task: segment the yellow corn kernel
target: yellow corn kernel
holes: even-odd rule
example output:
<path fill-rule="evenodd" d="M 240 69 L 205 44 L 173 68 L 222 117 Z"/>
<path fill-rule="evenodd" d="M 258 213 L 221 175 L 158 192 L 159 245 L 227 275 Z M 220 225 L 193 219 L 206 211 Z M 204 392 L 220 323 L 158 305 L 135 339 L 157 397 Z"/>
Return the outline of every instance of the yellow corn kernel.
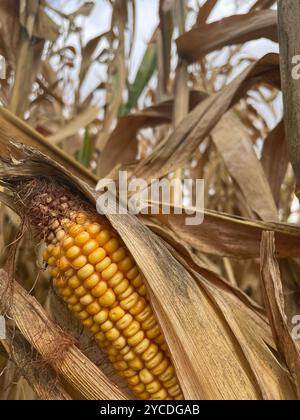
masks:
<path fill-rule="evenodd" d="M 65 250 L 69 249 L 70 247 L 74 245 L 74 238 L 72 237 L 66 237 L 63 242 L 63 245 L 62 245 Z"/>
<path fill-rule="evenodd" d="M 98 247 L 89 255 L 88 260 L 91 264 L 95 264 L 95 265 L 99 263 L 106 257 L 106 253 L 104 249 Z"/>
<path fill-rule="evenodd" d="M 145 384 L 149 384 L 150 383 L 154 380 L 154 376 L 152 374 L 148 369 L 144 368 L 139 373 L 140 380 Z"/>
<path fill-rule="evenodd" d="M 92 238 L 96 238 L 99 233 L 100 233 L 101 229 L 101 225 L 97 223 L 91 223 L 87 228 L 87 232 L 89 233 Z"/>
<path fill-rule="evenodd" d="M 129 368 L 123 371 L 122 372 L 122 373 L 124 377 L 125 378 L 126 378 L 128 383 L 129 383 L 129 379 L 132 377 L 136 376 L 136 372 L 132 369 Z"/>
<path fill-rule="evenodd" d="M 119 242 L 116 238 L 112 238 L 108 242 L 107 241 L 103 247 L 108 254 L 111 254 L 118 250 L 119 246 Z"/>
<path fill-rule="evenodd" d="M 146 363 L 147 362 L 153 358 L 159 351 L 159 349 L 158 345 L 152 343 L 142 355 L 142 361 L 143 359 Z"/>
<path fill-rule="evenodd" d="M 112 289 L 109 289 L 99 298 L 99 302 L 101 306 L 108 307 L 112 305 L 116 300 L 116 296 Z"/>
<path fill-rule="evenodd" d="M 93 273 L 92 275 L 85 280 L 84 279 L 83 286 L 86 287 L 87 289 L 91 289 L 95 287 L 100 281 L 100 275 L 97 273 Z"/>
<path fill-rule="evenodd" d="M 118 267 L 117 264 L 113 263 L 112 264 L 101 272 L 101 276 L 104 280 L 108 280 L 114 276 L 117 272 L 118 271 Z"/>
<path fill-rule="evenodd" d="M 152 399 L 157 400 L 163 400 L 167 399 L 167 395 L 168 395 L 166 390 L 162 388 L 163 389 L 161 389 L 157 392 L 152 394 L 151 397 Z"/>
<path fill-rule="evenodd" d="M 93 320 L 90 316 L 90 318 L 88 318 L 82 321 L 82 323 L 86 328 L 90 328 L 93 324 Z"/>
<path fill-rule="evenodd" d="M 108 268 L 111 263 L 111 261 L 109 257 L 105 257 L 103 260 L 96 265 L 96 271 L 101 273 L 101 272 L 107 268 Z"/>
<path fill-rule="evenodd" d="M 125 313 L 125 314 L 116 324 L 117 328 L 118 328 L 122 330 L 128 327 L 132 321 L 133 319 L 132 315 Z"/>
<path fill-rule="evenodd" d="M 58 266 L 59 270 L 65 272 L 63 271 L 67 271 L 70 268 L 70 264 L 67 258 L 63 256 L 63 257 L 60 258 L 58 262 Z"/>
<path fill-rule="evenodd" d="M 118 285 L 114 287 L 114 292 L 118 295 L 122 293 L 127 290 L 127 289 L 129 286 L 129 282 L 125 277 Z"/>
<path fill-rule="evenodd" d="M 128 367 L 127 363 L 123 361 L 119 361 L 119 362 L 114 363 L 114 367 L 119 371 L 121 371 L 127 369 Z"/>
<path fill-rule="evenodd" d="M 153 381 L 146 385 L 146 391 L 150 393 L 151 394 L 158 392 L 161 388 L 160 382 L 156 380 Z"/>
<path fill-rule="evenodd" d="M 77 297 L 73 295 L 72 297 L 71 295 L 71 297 L 67 299 L 67 303 L 73 305 L 77 304 L 78 303 L 78 299 Z"/>
<path fill-rule="evenodd" d="M 72 276 L 68 281 L 68 286 L 73 289 L 74 289 L 78 288 L 81 284 L 81 283 L 77 276 L 75 275 L 76 276 Z"/>
<path fill-rule="evenodd" d="M 65 233 L 63 229 L 61 229 L 57 231 L 56 234 L 56 238 L 59 242 L 63 241 L 65 237 Z"/>
<path fill-rule="evenodd" d="M 134 316 L 138 315 L 139 314 L 146 308 L 147 304 L 146 300 L 143 298 L 139 298 L 138 302 L 130 309 L 130 313 Z"/>
<path fill-rule="evenodd" d="M 91 315 L 96 315 L 101 309 L 100 304 L 99 306 L 98 302 L 95 301 L 91 303 L 86 307 L 86 311 Z"/>
<path fill-rule="evenodd" d="M 83 255 L 81 255 L 72 261 L 72 265 L 74 269 L 78 270 L 83 267 L 87 264 L 87 257 Z"/>
<path fill-rule="evenodd" d="M 124 276 L 119 270 L 113 277 L 108 280 L 108 283 L 109 287 L 113 288 L 117 286 L 123 280 Z"/>
<path fill-rule="evenodd" d="M 168 391 L 169 395 L 174 397 L 175 396 L 179 395 L 181 392 L 180 388 L 178 384 L 176 384 L 176 385 L 168 389 Z"/>
<path fill-rule="evenodd" d="M 128 362 L 129 366 L 136 371 L 140 371 L 144 366 L 143 362 L 137 357 L 134 358 L 134 359 Z M 124 359 L 125 361 L 125 358 Z"/>
<path fill-rule="evenodd" d="M 110 256 L 113 262 L 118 263 L 122 261 L 126 256 L 126 252 L 125 248 L 119 248 L 118 250 L 111 254 L 111 256 Z"/>
<path fill-rule="evenodd" d="M 155 340 L 153 341 L 162 347 L 165 342 L 163 335 L 161 333 L 154 339 Z"/>
<path fill-rule="evenodd" d="M 126 346 L 126 339 L 122 336 L 120 336 L 120 337 L 116 339 L 113 343 L 114 347 L 120 350 Z"/>
<path fill-rule="evenodd" d="M 60 270 L 56 267 L 52 268 L 49 270 L 49 273 L 53 279 L 54 278 L 56 277 L 60 274 Z"/>
<path fill-rule="evenodd" d="M 147 294 L 147 289 L 145 285 L 141 285 L 138 289 L 138 293 L 142 296 L 146 296 Z"/>
<path fill-rule="evenodd" d="M 133 361 L 136 357 L 133 351 L 131 349 L 130 351 L 130 346 L 127 346 L 128 350 L 128 351 L 123 353 L 123 359 L 127 362 Z M 124 348 L 123 350 L 125 350 Z"/>
<path fill-rule="evenodd" d="M 83 307 L 80 303 L 76 303 L 78 304 L 73 305 L 72 310 L 74 312 L 78 312 L 82 311 Z"/>
<path fill-rule="evenodd" d="M 133 279 L 132 283 L 134 287 L 139 288 L 142 284 L 143 286 L 143 280 L 141 275 L 140 273 Z"/>
<path fill-rule="evenodd" d="M 140 323 L 138 321 L 134 320 L 133 320 L 128 327 L 123 330 L 123 333 L 125 337 L 130 337 L 134 335 L 134 334 L 140 330 Z"/>
<path fill-rule="evenodd" d="M 80 233 L 75 237 L 75 241 L 76 245 L 81 246 L 82 246 L 87 243 L 87 242 L 90 238 L 90 236 L 88 232 L 84 231 Z"/>
<path fill-rule="evenodd" d="M 114 328 L 112 328 L 105 334 L 107 339 L 110 341 L 114 341 L 120 337 L 120 333 L 117 329 L 113 327 Z"/>
<path fill-rule="evenodd" d="M 60 287 L 65 287 L 67 284 L 67 279 L 64 279 L 64 277 L 59 277 L 56 279 L 56 283 L 57 287 L 62 288 Z"/>
<path fill-rule="evenodd" d="M 169 388 L 175 385 L 176 383 L 177 385 L 177 380 L 176 376 L 172 376 L 172 378 L 171 379 L 167 381 L 162 381 L 164 382 L 164 386 L 167 388 Z"/>
<path fill-rule="evenodd" d="M 163 359 L 164 358 L 164 354 L 162 352 L 158 352 L 151 360 L 145 362 L 147 368 L 152 369 L 159 365 Z"/>
<path fill-rule="evenodd" d="M 148 319 L 141 324 L 142 325 L 142 329 L 144 330 L 148 330 L 153 327 L 157 325 L 155 316 L 154 315 L 153 313 Z M 149 338 L 151 338 L 150 336 Z"/>
<path fill-rule="evenodd" d="M 98 244 L 96 240 L 92 239 L 91 239 L 87 241 L 87 243 L 83 246 L 82 251 L 84 255 L 89 255 L 98 248 Z"/>
<path fill-rule="evenodd" d="M 71 278 L 75 273 L 75 271 L 71 268 L 64 273 L 64 277 L 67 279 Z"/>
<path fill-rule="evenodd" d="M 127 256 L 118 264 L 120 272 L 127 273 L 135 264 L 134 260 L 129 256 Z"/>
<path fill-rule="evenodd" d="M 105 281 L 101 281 L 91 290 L 91 294 L 95 297 L 101 297 L 106 292 L 108 288 L 106 283 Z"/>
<path fill-rule="evenodd" d="M 151 343 L 149 339 L 148 338 L 144 338 L 142 341 L 135 346 L 134 345 L 134 349 L 136 354 L 141 354 L 145 352 L 149 347 Z"/>
<path fill-rule="evenodd" d="M 138 276 L 139 272 L 137 266 L 134 266 L 133 268 L 126 273 L 126 277 L 130 280 L 132 280 L 136 278 Z"/>
<path fill-rule="evenodd" d="M 48 262 L 48 265 L 51 266 L 55 266 L 56 264 L 56 258 L 52 257 L 50 257 L 47 262 Z"/>
<path fill-rule="evenodd" d="M 70 235 L 74 238 L 79 234 L 84 231 L 84 229 L 81 225 L 77 224 L 75 224 L 69 228 L 69 233 L 68 231 L 69 235 Z"/>
<path fill-rule="evenodd" d="M 77 274 L 80 279 L 83 280 L 84 280 L 91 276 L 94 272 L 94 266 L 90 264 L 87 264 L 81 268 L 78 272 Z"/>
<path fill-rule="evenodd" d="M 96 340 L 102 343 L 103 342 L 106 340 L 105 334 L 101 331 L 99 331 L 95 336 Z"/>
<path fill-rule="evenodd" d="M 138 394 L 142 395 L 141 394 L 145 389 L 145 385 L 141 382 L 136 385 L 132 386 L 132 390 L 137 394 Z"/>
<path fill-rule="evenodd" d="M 171 380 L 173 378 L 174 378 L 175 373 L 174 369 L 172 365 L 170 365 L 163 374 L 159 376 L 159 380 L 163 382 L 165 382 Z"/>
<path fill-rule="evenodd" d="M 152 314 L 152 311 L 150 306 L 148 304 L 145 309 L 139 314 L 136 317 L 136 318 L 139 322 L 143 322 L 149 318 Z"/>
<path fill-rule="evenodd" d="M 54 245 L 51 244 L 47 246 L 47 250 L 49 255 L 51 255 L 54 248 Z"/>
<path fill-rule="evenodd" d="M 134 292 L 134 288 L 130 285 L 129 285 L 126 290 L 119 294 L 118 298 L 119 300 L 123 300 L 127 298 L 133 294 Z"/>
<path fill-rule="evenodd" d="M 101 246 L 102 246 L 110 240 L 111 236 L 110 232 L 108 230 L 104 229 L 98 235 L 96 239 L 100 247 Z"/>
<path fill-rule="evenodd" d="M 61 256 L 61 248 L 59 246 L 55 246 L 53 249 L 52 253 L 53 257 L 57 258 L 57 257 Z"/>
<path fill-rule="evenodd" d="M 108 315 L 109 313 L 108 309 L 104 308 L 98 313 L 93 318 L 95 322 L 101 325 L 108 319 Z"/>
<path fill-rule="evenodd" d="M 112 321 L 115 322 L 119 320 L 125 315 L 125 312 L 120 306 L 116 306 L 116 307 L 110 310 L 109 312 L 109 316 Z"/>
<path fill-rule="evenodd" d="M 128 352 L 132 351 L 131 350 L 129 346 L 127 344 L 126 346 L 122 348 L 119 352 L 122 357 L 123 355 L 123 359 L 125 355 L 129 353 Z"/>
<path fill-rule="evenodd" d="M 113 328 L 113 324 L 109 319 L 107 320 L 101 325 L 101 329 L 103 332 L 107 332 L 108 331 L 112 328 Z"/>
<path fill-rule="evenodd" d="M 133 347 L 140 343 L 144 338 L 145 336 L 144 332 L 141 330 L 135 334 L 127 339 L 128 344 Z"/>
<path fill-rule="evenodd" d="M 139 296 L 138 294 L 134 292 L 128 297 L 120 302 L 120 306 L 125 310 L 130 310 L 137 302 L 139 298 Z"/>
<path fill-rule="evenodd" d="M 73 290 L 68 287 L 65 287 L 62 291 L 62 293 L 61 293 L 63 297 L 69 297 L 73 294 Z"/>
<path fill-rule="evenodd" d="M 153 369 L 152 368 L 152 373 L 157 376 L 161 375 L 167 368 L 169 364 L 169 360 L 165 358 L 158 366 Z"/>
<path fill-rule="evenodd" d="M 137 375 L 135 371 L 134 372 L 134 376 L 129 377 L 127 381 L 129 385 L 134 386 L 139 384 L 140 380 L 138 375 Z"/>
<path fill-rule="evenodd" d="M 74 292 L 76 296 L 80 297 L 84 296 L 87 292 L 87 291 L 83 286 L 79 286 Z"/>
<path fill-rule="evenodd" d="M 94 335 L 100 331 L 100 328 L 98 324 L 94 323 L 93 324 L 89 329 L 90 329 L 90 330 Z"/>
<path fill-rule="evenodd" d="M 66 255 L 69 259 L 73 259 L 79 256 L 81 252 L 81 250 L 78 246 L 74 245 L 72 246 L 67 250 Z"/>
<path fill-rule="evenodd" d="M 84 310 L 79 312 L 75 315 L 79 318 L 77 319 L 83 320 L 87 319 L 89 316 L 89 314 Z"/>

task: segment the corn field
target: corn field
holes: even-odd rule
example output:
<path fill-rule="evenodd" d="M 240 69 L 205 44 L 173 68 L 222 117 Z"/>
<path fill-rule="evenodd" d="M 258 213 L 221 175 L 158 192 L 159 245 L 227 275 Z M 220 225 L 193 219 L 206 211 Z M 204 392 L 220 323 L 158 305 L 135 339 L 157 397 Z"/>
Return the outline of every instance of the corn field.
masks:
<path fill-rule="evenodd" d="M 297 31 L 300 14 L 300 0 L 93 0 L 0 0 L 0 400 L 300 400 L 300 142 L 300 36 Z M 116 201 L 119 210 L 125 210 L 121 189 L 120 173 L 126 173 L 130 184 L 143 180 L 143 194 L 135 204 L 140 211 L 113 211 L 111 204 L 100 200 L 101 194 Z M 173 183 L 168 199 L 151 196 L 153 181 Z M 190 186 L 203 179 L 199 191 Z M 179 191 L 183 196 L 181 202 L 176 201 Z M 196 199 L 200 189 L 201 206 Z M 117 185 L 112 194 L 108 186 Z"/>

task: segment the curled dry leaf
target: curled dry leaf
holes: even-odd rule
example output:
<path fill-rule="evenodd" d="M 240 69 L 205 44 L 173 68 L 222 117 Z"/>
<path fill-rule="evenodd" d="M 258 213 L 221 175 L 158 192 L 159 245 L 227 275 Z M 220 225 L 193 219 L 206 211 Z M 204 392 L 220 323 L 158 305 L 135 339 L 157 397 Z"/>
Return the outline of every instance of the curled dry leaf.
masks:
<path fill-rule="evenodd" d="M 265 140 L 263 149 L 262 154 L 261 163 L 263 167 L 271 189 L 275 202 L 278 207 L 279 204 L 281 187 L 288 168 L 288 159 L 287 146 L 285 138 L 284 125 L 282 120 L 269 134 Z M 274 156 L 276 157 L 274 160 Z"/>
<path fill-rule="evenodd" d="M 195 226 L 188 226 L 185 222 L 186 215 L 171 214 L 167 216 L 161 214 L 156 218 L 165 226 L 170 227 L 173 232 L 200 252 L 218 256 L 228 257 L 236 259 L 246 259 L 259 257 L 260 253 L 260 245 L 261 235 L 264 230 L 274 231 L 276 238 L 276 255 L 280 258 L 289 257 L 298 257 L 300 253 L 300 231 L 298 226 L 281 223 L 271 222 L 264 222 L 241 218 L 214 211 L 204 210 L 204 219 L 202 224 Z"/>
<path fill-rule="evenodd" d="M 272 85 L 276 87 L 280 87 L 280 81 L 278 55 L 274 54 L 269 54 L 254 64 L 250 65 L 243 73 L 226 86 L 220 91 L 212 95 L 200 103 L 193 111 L 188 114 L 170 136 L 157 145 L 149 157 L 139 163 L 134 173 L 135 176 L 144 178 L 149 182 L 153 179 L 160 178 L 172 172 L 181 167 L 190 160 L 199 145 L 206 137 L 215 126 L 220 119 L 232 106 L 238 102 L 248 89 L 260 82 L 264 82 Z"/>
<path fill-rule="evenodd" d="M 211 134 L 213 140 L 219 152 L 224 160 L 229 173 L 239 186 L 250 208 L 263 220 L 274 221 L 278 218 L 277 214 L 277 210 L 270 187 L 262 166 L 253 148 L 253 144 L 245 126 L 235 112 L 231 110 L 223 116 Z"/>
<path fill-rule="evenodd" d="M 259 11 L 252 11 L 247 14 L 231 16 L 210 24 L 203 24 L 195 26 L 191 31 L 187 32 L 178 38 L 176 42 L 179 55 L 190 62 L 194 62 L 210 52 L 220 49 L 224 47 L 243 43 L 264 37 L 277 42 L 277 12 L 273 10 L 261 10 Z"/>
<path fill-rule="evenodd" d="M 121 165 L 135 160 L 137 156 L 138 144 L 137 135 L 139 130 L 143 128 L 156 127 L 165 123 L 171 123 L 172 119 L 173 100 L 168 100 L 145 109 L 145 110 L 131 114 L 120 119 L 116 127 L 111 134 L 101 154 L 99 162 L 100 172 L 100 176 L 103 177 L 110 173 L 117 165 Z M 205 93 L 194 91 L 190 92 L 189 108 L 192 109 L 207 96 Z"/>

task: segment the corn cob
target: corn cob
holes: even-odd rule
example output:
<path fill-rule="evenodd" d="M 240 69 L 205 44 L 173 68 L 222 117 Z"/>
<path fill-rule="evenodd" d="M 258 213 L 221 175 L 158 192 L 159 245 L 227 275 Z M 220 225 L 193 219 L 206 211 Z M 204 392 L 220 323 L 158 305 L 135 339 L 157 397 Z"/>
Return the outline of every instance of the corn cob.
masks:
<path fill-rule="evenodd" d="M 105 217 L 99 215 L 86 204 L 82 204 L 82 197 L 74 197 L 67 188 L 54 186 L 44 181 L 41 193 L 36 195 L 33 204 L 28 206 L 28 214 L 33 223 L 43 230 L 46 244 L 43 257 L 49 268 L 49 272 L 59 294 L 67 304 L 69 309 L 93 335 L 121 377 L 127 381 L 129 387 L 139 399 L 181 400 L 183 396 L 170 359 L 165 341 L 147 297 L 147 293 L 142 274 L 116 232 L 107 221 Z M 32 192 L 36 187 L 26 187 Z"/>

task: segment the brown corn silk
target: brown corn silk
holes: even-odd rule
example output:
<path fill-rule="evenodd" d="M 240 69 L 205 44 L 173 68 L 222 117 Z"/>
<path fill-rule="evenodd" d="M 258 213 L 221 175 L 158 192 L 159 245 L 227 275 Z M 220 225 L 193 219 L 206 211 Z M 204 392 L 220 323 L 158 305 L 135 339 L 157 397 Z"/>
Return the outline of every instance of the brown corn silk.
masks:
<path fill-rule="evenodd" d="M 73 194 L 69 189 L 45 178 L 20 183 L 17 187 L 18 191 L 17 197 L 21 197 L 27 220 L 33 225 L 46 244 L 43 257 L 49 268 L 49 272 L 59 294 L 67 304 L 69 309 L 93 335 L 118 372 L 127 382 L 129 387 L 139 399 L 184 399 L 171 361 L 166 343 L 149 302 L 142 274 L 117 233 L 110 225 L 106 218 L 98 214 L 89 203 L 77 194 Z"/>

